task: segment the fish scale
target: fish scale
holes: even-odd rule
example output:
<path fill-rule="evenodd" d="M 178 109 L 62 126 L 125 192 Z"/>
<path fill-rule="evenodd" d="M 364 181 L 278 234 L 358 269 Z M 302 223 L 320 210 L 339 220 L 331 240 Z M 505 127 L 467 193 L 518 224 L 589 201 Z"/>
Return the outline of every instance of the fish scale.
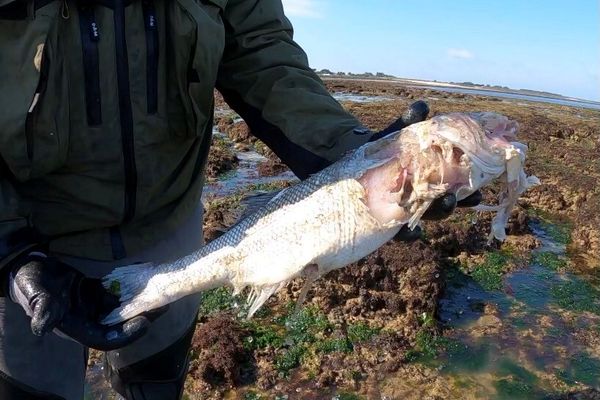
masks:
<path fill-rule="evenodd" d="M 292 279 L 302 276 L 308 278 L 299 298 L 301 303 L 312 281 L 332 270 L 344 267 L 374 251 L 394 236 L 404 224 L 414 227 L 434 199 L 445 193 L 454 193 L 459 201 L 496 179 L 502 185 L 498 205 L 478 208 L 497 212 L 492 223 L 492 236 L 502 240 L 505 236 L 504 227 L 518 196 L 539 180 L 524 173 L 526 145 L 513 141 L 518 125 L 502 115 L 491 113 L 455 114 L 437 116 L 365 145 L 305 181 L 282 191 L 261 208 L 243 219 L 222 236 L 190 255 L 159 265 L 147 264 L 119 267 L 104 278 L 103 283 L 107 289 L 118 289 L 122 305 L 107 316 L 102 323 L 113 324 L 174 301 L 186 295 L 225 285 L 233 287 L 236 294 L 249 287 L 249 317 L 260 308 L 269 297 Z"/>

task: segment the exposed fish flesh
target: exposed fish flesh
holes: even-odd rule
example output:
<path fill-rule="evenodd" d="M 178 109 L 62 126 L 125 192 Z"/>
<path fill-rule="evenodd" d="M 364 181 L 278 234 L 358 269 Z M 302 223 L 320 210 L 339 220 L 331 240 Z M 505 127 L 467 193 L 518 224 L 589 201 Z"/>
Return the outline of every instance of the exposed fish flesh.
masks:
<path fill-rule="evenodd" d="M 249 299 L 249 317 L 253 315 L 271 295 L 295 277 L 306 276 L 307 280 L 301 298 L 314 280 L 332 270 L 343 267 L 364 257 L 388 241 L 406 224 L 411 228 L 415 228 L 433 200 L 445 193 L 455 193 L 458 201 L 498 178 L 504 186 L 497 206 L 481 206 L 477 209 L 496 211 L 490 235 L 502 241 L 505 237 L 504 228 L 511 210 L 520 194 L 539 180 L 533 176 L 526 176 L 523 168 L 527 146 L 514 141 L 519 124 L 501 115 L 493 113 L 455 114 L 440 115 L 364 145 L 342 159 L 306 180 L 281 192 L 260 209 L 241 221 L 222 236 L 192 254 L 171 262 L 158 265 L 134 265 L 117 268 L 103 279 L 105 287 L 119 292 L 121 305 L 104 319 L 102 323 L 113 324 L 174 301 L 186 295 L 225 285 L 232 286 L 237 294 L 247 287 L 251 288 Z"/>

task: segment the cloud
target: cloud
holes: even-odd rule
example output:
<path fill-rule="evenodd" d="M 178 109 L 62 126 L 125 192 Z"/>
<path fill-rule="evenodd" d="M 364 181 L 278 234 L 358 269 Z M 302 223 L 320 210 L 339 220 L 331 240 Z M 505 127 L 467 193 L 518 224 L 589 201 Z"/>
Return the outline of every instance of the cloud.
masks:
<path fill-rule="evenodd" d="M 287 16 L 303 17 L 314 18 L 321 18 L 324 16 L 322 12 L 321 8 L 316 0 L 283 0 L 283 4 L 285 12 Z"/>
<path fill-rule="evenodd" d="M 470 51 L 466 49 L 456 48 L 450 48 L 448 49 L 447 50 L 447 55 L 452 58 L 463 59 L 470 59 L 474 58 L 474 54 Z"/>

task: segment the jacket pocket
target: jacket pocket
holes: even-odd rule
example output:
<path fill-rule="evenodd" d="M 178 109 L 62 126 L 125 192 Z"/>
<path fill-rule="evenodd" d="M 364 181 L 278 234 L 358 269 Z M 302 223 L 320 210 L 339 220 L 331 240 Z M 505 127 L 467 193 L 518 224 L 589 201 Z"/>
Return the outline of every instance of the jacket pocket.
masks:
<path fill-rule="evenodd" d="M 44 47 L 41 63 L 41 72 L 36 91 L 26 117 L 25 133 L 27 145 L 27 157 L 31 164 L 30 179 L 42 176 L 57 169 L 63 165 L 67 157 L 69 140 L 69 128 L 70 122 L 68 88 L 68 82 L 64 68 L 63 60 L 53 47 L 49 40 Z"/>
<path fill-rule="evenodd" d="M 210 4 L 214 6 L 218 7 L 221 9 L 225 9 L 226 6 L 228 2 L 228 0 L 202 0 L 203 3 Z"/>
<path fill-rule="evenodd" d="M 225 42 L 224 38 L 225 32 L 221 15 L 227 0 L 178 0 L 177 3 L 181 13 L 190 24 L 186 37 L 191 38 L 188 42 L 188 47 L 179 51 L 182 56 L 177 69 L 178 93 L 185 112 L 188 125 L 188 133 L 195 137 L 201 137 L 206 131 L 207 124 L 211 123 L 214 100 L 214 89 Z M 175 30 L 181 30 L 185 25 L 179 24 Z M 173 43 L 173 48 L 177 50 L 179 43 Z"/>
<path fill-rule="evenodd" d="M 222 14 L 227 4 L 228 0 L 201 0 L 200 3 L 204 8 L 207 13 L 213 17 L 216 17 L 217 14 Z"/>
<path fill-rule="evenodd" d="M 61 62 L 54 62 L 55 52 L 52 48 L 52 43 L 56 43 L 56 16 L 58 12 L 59 2 L 52 2 L 38 10 L 34 19 L 6 21 L 0 19 L 0 45 L 3 55 L 0 59 L 0 76 L 4 77 L 0 94 L 0 107 L 3 111 L 0 115 L 0 153 L 13 174 L 18 180 L 23 181 L 43 175 L 57 168 L 65 161 L 68 141 L 68 113 L 67 82 L 61 75 Z"/>

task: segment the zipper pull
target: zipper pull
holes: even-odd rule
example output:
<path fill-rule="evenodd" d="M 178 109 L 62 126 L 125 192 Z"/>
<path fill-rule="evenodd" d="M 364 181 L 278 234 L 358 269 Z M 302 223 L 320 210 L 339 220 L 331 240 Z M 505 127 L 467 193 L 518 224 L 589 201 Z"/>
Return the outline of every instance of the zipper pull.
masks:
<path fill-rule="evenodd" d="M 70 12 L 68 2 L 68 0 L 63 0 L 61 6 L 61 14 L 62 18 L 66 20 L 70 18 Z"/>
<path fill-rule="evenodd" d="M 148 15 L 147 22 L 147 29 L 150 30 L 156 30 L 156 16 L 155 16 L 153 11 Z"/>
<path fill-rule="evenodd" d="M 100 37 L 98 24 L 97 23 L 94 18 L 90 21 L 89 32 L 90 36 L 90 40 L 94 42 L 98 42 Z"/>
<path fill-rule="evenodd" d="M 145 19 L 145 27 L 147 31 L 153 31 L 157 29 L 156 13 L 155 12 L 153 3 L 149 0 L 144 0 L 142 3 Z"/>
<path fill-rule="evenodd" d="M 79 6 L 80 20 L 81 23 L 88 24 L 87 28 L 90 41 L 93 42 L 98 42 L 100 38 L 100 33 L 98 24 L 96 21 L 94 9 L 92 5 L 87 4 L 82 1 Z"/>

